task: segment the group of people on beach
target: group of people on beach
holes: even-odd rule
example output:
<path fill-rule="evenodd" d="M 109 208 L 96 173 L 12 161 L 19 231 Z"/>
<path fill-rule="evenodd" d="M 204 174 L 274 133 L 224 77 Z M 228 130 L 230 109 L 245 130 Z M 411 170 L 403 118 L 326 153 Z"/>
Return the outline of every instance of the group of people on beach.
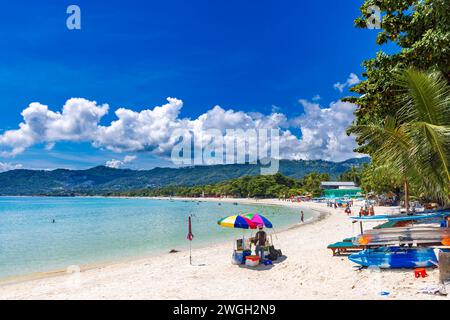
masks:
<path fill-rule="evenodd" d="M 344 205 L 344 203 L 343 202 L 339 203 L 336 201 L 327 201 L 327 207 L 331 207 L 337 209 L 339 207 L 343 207 Z M 345 207 L 348 208 L 353 206 L 353 200 L 349 200 L 345 202 Z"/>
<path fill-rule="evenodd" d="M 374 216 L 375 214 L 374 210 L 374 206 L 372 205 L 368 206 L 365 206 L 360 208 L 360 216 Z"/>

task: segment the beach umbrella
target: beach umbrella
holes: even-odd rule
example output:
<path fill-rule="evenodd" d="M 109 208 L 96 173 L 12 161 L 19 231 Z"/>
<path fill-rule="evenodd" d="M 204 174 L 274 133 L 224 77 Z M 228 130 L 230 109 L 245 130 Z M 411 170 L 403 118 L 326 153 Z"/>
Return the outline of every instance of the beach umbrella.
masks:
<path fill-rule="evenodd" d="M 218 220 L 217 224 L 223 227 L 233 228 L 250 229 L 256 229 L 257 225 L 249 219 L 248 218 L 241 215 L 232 215 L 234 216 L 229 216 Z"/>
<path fill-rule="evenodd" d="M 246 214 L 240 215 L 248 219 L 258 226 L 263 226 L 267 228 L 273 228 L 273 226 L 271 222 L 266 218 L 263 216 L 259 214 L 253 213 L 250 213 Z"/>
<path fill-rule="evenodd" d="M 192 241 L 194 237 L 193 233 L 192 232 L 192 227 L 191 216 L 189 216 L 188 219 L 188 231 L 187 240 Z"/>

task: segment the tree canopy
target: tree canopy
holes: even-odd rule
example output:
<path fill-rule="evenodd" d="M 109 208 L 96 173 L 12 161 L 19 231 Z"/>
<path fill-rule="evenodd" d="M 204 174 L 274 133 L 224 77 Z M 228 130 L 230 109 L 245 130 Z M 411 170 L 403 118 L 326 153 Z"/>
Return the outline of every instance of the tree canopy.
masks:
<path fill-rule="evenodd" d="M 388 116 L 382 121 L 377 121 L 376 118 L 364 124 L 356 125 L 352 128 L 359 136 L 368 148 L 374 151 L 373 164 L 388 168 L 404 180 L 406 193 L 409 184 L 411 184 L 427 196 L 448 204 L 449 198 L 450 174 L 449 170 L 450 148 L 450 87 L 438 72 L 421 72 L 411 69 L 407 69 L 394 75 L 393 80 L 400 89 L 392 103 L 397 106 L 397 112 L 392 116 Z"/>
<path fill-rule="evenodd" d="M 288 198 L 292 196 L 301 195 L 310 193 L 315 196 L 321 196 L 320 181 L 329 181 L 330 177 L 328 174 L 312 172 L 301 179 L 288 178 L 279 173 L 272 175 L 246 176 L 241 178 L 225 181 L 220 183 L 200 186 L 171 186 L 160 188 L 143 189 L 114 193 L 109 195 L 130 196 L 181 196 L 188 197 L 215 196 L 247 197 L 258 198 Z"/>
<path fill-rule="evenodd" d="M 354 102 L 357 106 L 355 124 L 360 125 L 376 120 L 380 121 L 389 116 L 394 116 L 398 109 L 392 102 L 395 98 L 399 87 L 393 80 L 395 75 L 399 70 L 411 67 L 415 69 L 424 71 L 433 70 L 440 71 L 446 81 L 450 82 L 450 0 L 366 0 L 360 8 L 362 15 L 355 20 L 355 25 L 360 28 L 367 28 L 366 21 L 370 14 L 368 10 L 372 6 L 376 6 L 382 11 L 382 19 L 381 28 L 377 38 L 377 44 L 382 45 L 389 43 L 396 45 L 399 49 L 395 54 L 388 54 L 380 50 L 376 56 L 363 62 L 365 70 L 363 75 L 366 79 L 353 87 L 351 91 L 358 93 L 359 97 L 346 97 L 346 101 Z M 370 147 L 366 146 L 358 150 L 371 154 Z M 356 134 L 358 143 L 365 144 L 360 135 Z M 356 133 L 350 127 L 349 133 Z"/>

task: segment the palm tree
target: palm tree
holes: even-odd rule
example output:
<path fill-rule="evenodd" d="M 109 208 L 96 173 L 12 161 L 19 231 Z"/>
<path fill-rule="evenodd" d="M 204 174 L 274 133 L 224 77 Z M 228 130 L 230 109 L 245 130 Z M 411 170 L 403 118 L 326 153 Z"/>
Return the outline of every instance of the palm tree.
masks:
<path fill-rule="evenodd" d="M 398 195 L 398 189 L 402 186 L 404 178 L 395 169 L 388 165 L 383 165 L 378 163 L 376 159 L 372 158 L 371 164 L 367 166 L 364 170 L 361 175 L 361 187 L 367 192 L 374 191 L 381 194 L 386 193 L 393 192 Z"/>
<path fill-rule="evenodd" d="M 441 75 L 435 72 L 425 73 L 408 69 L 397 74 L 395 81 L 399 88 L 399 94 L 396 102 L 399 106 L 395 116 L 390 116 L 380 122 L 374 122 L 363 125 L 356 125 L 352 127 L 363 140 L 373 155 L 381 165 L 388 165 L 397 171 L 404 181 L 405 204 L 407 212 L 409 208 L 409 185 L 412 183 L 427 195 L 445 203 L 449 202 L 450 175 L 449 170 L 450 146 L 450 90 L 448 85 Z"/>
<path fill-rule="evenodd" d="M 352 167 L 340 175 L 339 179 L 342 181 L 349 181 L 353 182 L 357 185 L 360 185 L 361 176 L 362 170 L 363 170 L 365 166 L 363 165 L 359 167 L 355 166 L 350 166 Z"/>

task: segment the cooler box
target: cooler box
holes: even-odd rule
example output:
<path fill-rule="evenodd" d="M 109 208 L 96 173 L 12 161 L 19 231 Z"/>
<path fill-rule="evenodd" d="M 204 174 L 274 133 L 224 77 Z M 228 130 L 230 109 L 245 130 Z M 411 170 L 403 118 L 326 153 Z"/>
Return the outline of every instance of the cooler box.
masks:
<path fill-rule="evenodd" d="M 243 252 L 241 251 L 237 251 L 235 250 L 232 255 L 232 259 L 231 261 L 233 265 L 238 265 L 242 264 L 243 256 Z"/>
<path fill-rule="evenodd" d="M 251 250 L 244 250 L 243 253 L 242 264 L 245 264 L 245 259 L 247 256 L 251 256 L 252 254 Z"/>
<path fill-rule="evenodd" d="M 232 259 L 232 264 L 237 265 L 244 264 L 245 262 L 245 257 L 251 255 L 251 251 L 250 250 L 238 251 L 240 250 L 236 250 L 233 252 Z"/>
<path fill-rule="evenodd" d="M 245 264 L 248 266 L 253 267 L 259 265 L 260 257 L 256 255 L 250 255 L 245 257 Z"/>

